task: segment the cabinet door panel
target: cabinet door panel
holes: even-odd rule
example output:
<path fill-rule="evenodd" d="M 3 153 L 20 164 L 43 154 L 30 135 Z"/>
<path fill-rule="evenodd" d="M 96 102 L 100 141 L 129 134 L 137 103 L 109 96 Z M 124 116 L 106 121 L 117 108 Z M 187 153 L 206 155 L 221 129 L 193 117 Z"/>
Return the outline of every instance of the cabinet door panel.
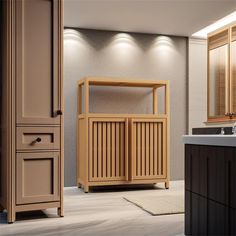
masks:
<path fill-rule="evenodd" d="M 131 124 L 131 136 L 132 142 L 131 152 L 132 150 L 131 158 L 132 174 L 131 179 L 146 179 L 167 178 L 167 170 L 166 161 L 167 157 L 166 142 L 166 119 L 132 119 Z"/>
<path fill-rule="evenodd" d="M 233 211 L 230 213 L 230 209 L 225 206 L 214 201 L 212 201 L 197 194 L 192 193 L 186 190 L 186 201 L 185 208 L 186 206 L 185 223 L 185 231 L 186 235 L 231 235 L 228 230 L 234 231 L 234 223 L 230 226 L 229 216 L 233 220 L 235 219 L 235 215 Z"/>
<path fill-rule="evenodd" d="M 191 189 L 189 189 L 195 193 L 199 193 L 200 189 L 200 172 L 199 174 L 200 168 L 200 161 L 199 157 L 200 151 L 200 146 L 195 145 L 191 145 L 191 179 Z"/>
<path fill-rule="evenodd" d="M 208 226 L 207 221 L 207 199 L 191 192 L 186 190 L 185 195 L 186 198 L 185 203 L 185 208 L 186 206 L 185 213 L 185 234 L 188 235 L 207 235 L 207 230 Z"/>
<path fill-rule="evenodd" d="M 58 152 L 43 152 L 41 153 L 18 153 L 16 157 L 16 190 L 16 204 L 24 204 L 44 202 L 53 201 L 59 201 L 59 178 L 60 174 L 59 167 L 59 161 L 60 157 Z"/>
<path fill-rule="evenodd" d="M 128 163 L 127 158 L 127 139 L 128 123 L 126 119 L 122 118 L 91 118 L 89 122 L 89 144 L 90 148 L 89 153 L 89 181 L 109 181 L 124 180 L 128 179 L 127 174 Z"/>
<path fill-rule="evenodd" d="M 231 148 L 230 146 L 227 150 L 226 154 L 228 158 L 227 167 L 228 170 L 227 175 L 227 191 L 228 205 L 233 208 L 236 209 L 236 174 L 235 176 L 236 170 L 236 148 Z"/>
<path fill-rule="evenodd" d="M 24 0 L 16 1 L 16 87 L 17 119 L 17 123 L 26 124 L 24 123 L 35 124 L 60 124 L 60 117 L 56 115 L 56 111 L 60 109 L 60 96 L 59 87 L 60 83 L 59 70 L 59 52 L 58 5 L 58 1 L 48 0 L 36 0 L 32 1 Z"/>
<path fill-rule="evenodd" d="M 185 147 L 185 189 L 191 191 L 191 174 L 192 176 L 191 165 L 192 160 L 191 153 L 191 148 L 192 146 L 188 144 L 186 144 Z"/>
<path fill-rule="evenodd" d="M 227 165 L 227 158 L 225 154 L 227 148 L 217 147 L 209 147 L 210 154 L 209 155 L 208 176 L 208 184 L 207 182 L 208 190 L 208 198 L 209 198 L 222 204 L 226 204 L 227 206 L 228 200 L 227 194 L 228 192 L 228 185 L 227 180 L 226 178 L 228 174 Z"/>
<path fill-rule="evenodd" d="M 228 232 L 228 211 L 229 209 L 223 205 L 220 204 L 210 200 L 208 200 L 208 205 L 207 207 L 208 211 L 207 215 L 208 229 L 208 234 L 211 235 L 229 235 Z"/>
<path fill-rule="evenodd" d="M 229 209 L 229 218 L 228 227 L 229 227 L 228 231 L 228 235 L 236 235 L 236 223 L 235 225 L 236 219 L 236 210 L 234 209 L 229 208 L 228 211 Z"/>

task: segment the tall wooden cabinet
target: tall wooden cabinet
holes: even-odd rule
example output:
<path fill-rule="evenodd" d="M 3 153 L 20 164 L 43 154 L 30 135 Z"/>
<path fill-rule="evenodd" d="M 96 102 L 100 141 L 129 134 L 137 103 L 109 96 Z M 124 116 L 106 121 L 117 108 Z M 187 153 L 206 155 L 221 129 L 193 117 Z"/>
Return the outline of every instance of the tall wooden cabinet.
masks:
<path fill-rule="evenodd" d="M 157 80 L 136 80 L 109 78 L 89 77 L 79 81 L 78 86 L 78 121 L 77 126 L 78 130 L 77 143 L 77 182 L 79 187 L 83 186 L 85 192 L 88 192 L 90 186 L 127 184 L 139 184 L 164 182 L 167 189 L 169 186 L 169 117 L 170 113 L 169 109 L 169 82 Z M 103 86 L 128 87 L 151 88 L 153 96 L 153 114 L 115 114 L 93 113 L 89 110 L 89 90 L 90 86 Z M 161 112 L 161 102 L 158 102 L 158 94 L 159 90 L 163 89 L 164 112 Z"/>
<path fill-rule="evenodd" d="M 1 109 L 1 131 L 0 162 L 1 166 L 0 205 L 1 210 L 7 209 L 9 223 L 14 222 L 16 212 L 52 208 L 58 208 L 58 214 L 63 217 L 63 188 L 64 184 L 63 175 L 64 166 L 63 161 L 63 81 L 62 47 L 63 41 L 63 0 L 2 0 L 1 5 Z"/>

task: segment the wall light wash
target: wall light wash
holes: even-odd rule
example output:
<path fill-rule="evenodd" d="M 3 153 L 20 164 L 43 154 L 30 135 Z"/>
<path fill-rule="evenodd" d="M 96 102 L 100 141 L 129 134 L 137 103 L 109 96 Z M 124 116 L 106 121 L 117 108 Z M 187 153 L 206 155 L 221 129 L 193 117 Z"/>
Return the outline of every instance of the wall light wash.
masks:
<path fill-rule="evenodd" d="M 88 76 L 102 76 L 148 79 L 170 80 L 171 96 L 171 180 L 183 179 L 184 174 L 183 149 L 181 138 L 182 134 L 187 132 L 187 67 L 187 39 L 183 37 L 174 37 L 146 34 L 127 33 L 79 29 L 65 29 L 64 52 L 64 74 L 65 80 L 64 84 L 65 104 L 65 186 L 71 186 L 76 184 L 76 124 L 77 102 L 77 81 L 83 77 Z M 152 112 L 152 93 L 150 89 L 134 88 L 109 88 L 97 87 L 90 90 L 90 111 L 108 113 L 142 113 L 147 114 Z"/>

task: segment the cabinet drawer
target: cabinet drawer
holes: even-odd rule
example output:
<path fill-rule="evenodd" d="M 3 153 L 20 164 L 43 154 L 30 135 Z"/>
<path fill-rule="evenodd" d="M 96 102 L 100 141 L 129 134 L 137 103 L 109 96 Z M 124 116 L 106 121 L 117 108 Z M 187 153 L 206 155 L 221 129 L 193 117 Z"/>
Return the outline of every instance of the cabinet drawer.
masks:
<path fill-rule="evenodd" d="M 56 201 L 60 200 L 59 191 L 59 186 L 60 182 L 59 178 L 60 174 L 60 152 L 43 152 L 39 153 L 35 152 L 36 153 L 17 153 L 16 158 L 16 204 L 27 204 L 45 202 Z"/>
<path fill-rule="evenodd" d="M 31 150 L 50 149 L 59 150 L 60 148 L 60 127 L 17 127 L 17 150 Z"/>

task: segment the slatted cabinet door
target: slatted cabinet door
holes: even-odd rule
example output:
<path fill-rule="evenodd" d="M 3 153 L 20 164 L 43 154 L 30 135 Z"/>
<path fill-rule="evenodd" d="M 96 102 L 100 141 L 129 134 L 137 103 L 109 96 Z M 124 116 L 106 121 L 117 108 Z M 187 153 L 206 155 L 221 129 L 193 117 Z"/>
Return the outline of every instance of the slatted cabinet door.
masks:
<path fill-rule="evenodd" d="M 166 141 L 167 135 L 166 119 L 132 119 L 130 123 L 131 127 L 131 138 L 132 136 L 131 145 L 131 165 L 132 167 L 131 180 L 147 180 L 167 177 L 167 165 L 166 160 L 167 150 Z"/>
<path fill-rule="evenodd" d="M 89 181 L 116 181 L 127 180 L 128 165 L 127 154 L 128 132 L 128 120 L 124 118 L 91 118 L 89 124 L 89 175 Z"/>

